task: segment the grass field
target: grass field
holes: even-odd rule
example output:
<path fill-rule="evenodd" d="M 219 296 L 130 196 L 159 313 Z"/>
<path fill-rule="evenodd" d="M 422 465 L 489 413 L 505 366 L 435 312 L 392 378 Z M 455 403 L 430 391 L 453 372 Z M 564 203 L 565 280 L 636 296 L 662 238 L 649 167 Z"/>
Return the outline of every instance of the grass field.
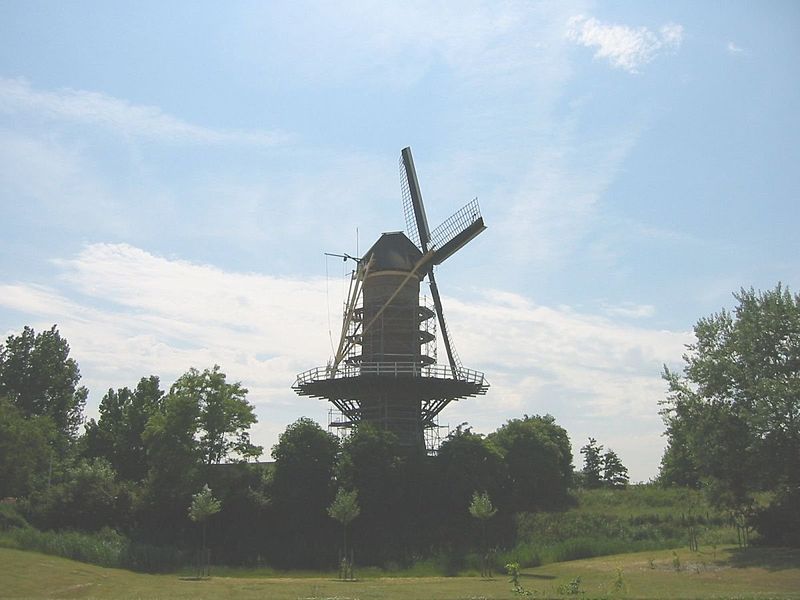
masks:
<path fill-rule="evenodd" d="M 522 598 L 521 594 L 514 593 L 506 575 L 500 573 L 492 581 L 474 577 L 365 577 L 355 582 L 339 582 L 328 576 L 215 577 L 201 581 L 175 575 L 147 575 L 96 566 L 32 552 L 0 548 L 0 598 L 226 598 L 291 600 L 306 599 L 388 599 L 474 600 Z M 536 598 L 800 598 L 800 550 L 753 549 L 743 552 L 729 546 L 714 552 L 708 547 L 695 554 L 685 550 L 646 552 L 559 563 L 523 570 L 519 583 Z"/>

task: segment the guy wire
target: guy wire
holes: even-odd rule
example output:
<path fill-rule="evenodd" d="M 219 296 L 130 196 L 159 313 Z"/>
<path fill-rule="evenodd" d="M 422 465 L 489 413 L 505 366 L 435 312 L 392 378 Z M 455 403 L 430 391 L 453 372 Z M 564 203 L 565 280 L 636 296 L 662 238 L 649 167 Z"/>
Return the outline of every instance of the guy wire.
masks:
<path fill-rule="evenodd" d="M 331 318 L 330 310 L 329 289 L 328 257 L 326 254 L 325 258 L 326 280 L 326 302 L 328 325 L 328 329 L 329 339 L 331 350 L 332 356 L 335 352 L 333 345 L 332 337 Z"/>

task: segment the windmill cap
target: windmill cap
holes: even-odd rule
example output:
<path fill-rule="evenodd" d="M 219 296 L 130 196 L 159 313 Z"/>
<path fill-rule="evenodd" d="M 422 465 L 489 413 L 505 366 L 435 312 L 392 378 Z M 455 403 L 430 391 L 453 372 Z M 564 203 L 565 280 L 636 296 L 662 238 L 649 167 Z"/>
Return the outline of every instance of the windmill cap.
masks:
<path fill-rule="evenodd" d="M 389 270 L 396 271 L 411 271 L 422 256 L 421 252 L 403 232 L 389 232 L 383 234 L 364 255 L 362 261 L 373 260 L 372 272 Z"/>

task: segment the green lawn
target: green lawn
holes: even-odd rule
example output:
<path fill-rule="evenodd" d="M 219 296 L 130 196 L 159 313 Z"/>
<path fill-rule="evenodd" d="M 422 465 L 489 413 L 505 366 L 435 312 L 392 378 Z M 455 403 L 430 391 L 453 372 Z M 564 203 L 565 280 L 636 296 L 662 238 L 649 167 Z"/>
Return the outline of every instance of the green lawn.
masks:
<path fill-rule="evenodd" d="M 175 575 L 147 575 L 90 565 L 38 553 L 0 548 L 0 598 L 226 598 L 291 600 L 306 599 L 397 599 L 466 600 L 523 598 L 512 591 L 505 575 L 499 575 L 493 580 L 483 580 L 477 577 L 416 577 L 368 578 L 354 582 L 339 582 L 329 577 L 213 577 L 209 580 L 197 581 Z M 676 566 L 672 551 L 647 552 L 552 564 L 522 571 L 521 584 L 537 598 L 557 597 L 594 598 L 800 598 L 800 551 L 756 549 L 744 553 L 726 547 L 715 554 L 708 548 L 697 554 L 679 549 L 680 570 Z M 568 594 L 569 583 L 579 576 L 580 582 L 574 595 Z"/>

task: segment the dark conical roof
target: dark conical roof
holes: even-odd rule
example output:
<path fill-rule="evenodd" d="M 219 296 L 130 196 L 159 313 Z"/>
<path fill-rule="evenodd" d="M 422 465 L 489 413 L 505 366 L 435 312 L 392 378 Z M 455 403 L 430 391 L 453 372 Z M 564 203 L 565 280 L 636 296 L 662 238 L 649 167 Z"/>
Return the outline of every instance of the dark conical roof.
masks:
<path fill-rule="evenodd" d="M 368 261 L 373 258 L 372 272 L 389 270 L 402 271 L 411 271 L 422 256 L 422 252 L 409 239 L 403 232 L 383 233 L 373 246 L 364 254 L 362 261 Z"/>

